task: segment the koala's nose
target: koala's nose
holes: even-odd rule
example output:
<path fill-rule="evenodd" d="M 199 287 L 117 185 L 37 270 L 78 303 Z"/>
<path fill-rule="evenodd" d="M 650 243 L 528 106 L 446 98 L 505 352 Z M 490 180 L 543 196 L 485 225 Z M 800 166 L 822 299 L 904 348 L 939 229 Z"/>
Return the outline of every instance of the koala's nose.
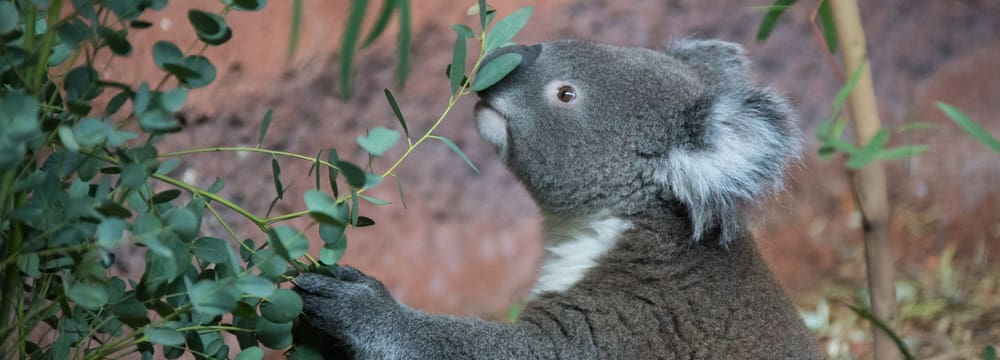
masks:
<path fill-rule="evenodd" d="M 499 48 L 492 51 L 485 57 L 482 63 L 484 66 L 494 59 L 505 54 L 516 53 L 521 56 L 521 61 L 517 67 L 505 77 L 509 77 L 518 72 L 530 67 L 539 55 L 542 47 L 539 43 L 535 45 L 512 45 Z M 487 88 L 482 91 L 477 92 L 481 97 L 483 92 L 491 88 Z"/>

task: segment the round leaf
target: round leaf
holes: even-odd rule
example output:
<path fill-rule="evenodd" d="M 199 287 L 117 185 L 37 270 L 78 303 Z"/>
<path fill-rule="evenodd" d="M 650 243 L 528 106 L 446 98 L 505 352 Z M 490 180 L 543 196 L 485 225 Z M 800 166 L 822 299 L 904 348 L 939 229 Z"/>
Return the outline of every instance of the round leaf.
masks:
<path fill-rule="evenodd" d="M 188 281 L 188 295 L 195 310 L 200 313 L 209 316 L 215 316 L 224 314 L 233 310 L 236 306 L 241 297 L 240 291 L 234 286 L 221 281 L 205 280 L 201 280 L 192 286 Z"/>
<path fill-rule="evenodd" d="M 245 294 L 254 297 L 269 297 L 273 295 L 276 288 L 274 283 L 262 277 L 251 275 L 243 275 L 236 281 L 236 287 Z"/>
<path fill-rule="evenodd" d="M 102 221 L 98 226 L 97 233 L 98 245 L 105 250 L 112 250 L 116 248 L 123 236 L 125 224 L 121 219 L 115 218 L 109 218 Z"/>
<path fill-rule="evenodd" d="M 108 301 L 106 290 L 101 287 L 86 283 L 78 282 L 68 287 L 66 295 L 77 304 L 89 310 L 96 311 L 105 305 Z"/>
<path fill-rule="evenodd" d="M 295 319 L 302 311 L 303 303 L 301 297 L 293 291 L 288 289 L 275 289 L 272 295 L 264 302 L 260 306 L 260 313 L 264 318 L 277 323 L 289 322 Z"/>
<path fill-rule="evenodd" d="M 247 11 L 258 11 L 263 9 L 268 2 L 265 0 L 232 0 L 232 3 L 236 9 Z"/>
<path fill-rule="evenodd" d="M 343 226 L 349 222 L 349 210 L 346 204 L 340 203 L 336 203 L 333 198 L 321 191 L 317 190 L 309 190 L 304 195 L 306 204 L 311 216 L 321 223 Z"/>
<path fill-rule="evenodd" d="M 390 149 L 398 142 L 400 135 L 397 131 L 381 127 L 377 127 L 372 129 L 367 136 L 358 136 L 357 140 L 360 146 L 373 155 L 378 156 L 382 156 L 384 152 Z"/>
<path fill-rule="evenodd" d="M 219 45 L 228 40 L 231 36 L 231 31 L 227 25 L 224 18 L 220 15 L 209 13 L 195 9 L 191 9 L 188 13 L 188 19 L 194 27 L 197 37 L 204 42 L 213 45 Z"/>
<path fill-rule="evenodd" d="M 255 321 L 255 329 L 257 338 L 263 345 L 273 349 L 284 349 L 291 345 L 292 341 L 292 322 L 278 323 L 271 322 L 265 318 L 257 318 Z"/>
<path fill-rule="evenodd" d="M 197 236 L 200 225 L 200 220 L 191 209 L 184 207 L 178 207 L 169 213 L 166 219 L 169 229 L 178 235 L 182 241 L 189 241 L 193 239 Z"/>
<path fill-rule="evenodd" d="M 517 53 L 508 53 L 499 56 L 486 63 L 478 72 L 470 88 L 473 91 L 481 91 L 495 84 L 501 80 L 518 66 L 522 59 L 521 55 Z"/>
<path fill-rule="evenodd" d="M 174 44 L 167 41 L 158 41 L 154 46 L 152 51 L 154 63 L 160 68 L 166 70 L 165 64 L 170 63 L 181 63 L 183 60 L 183 52 Z"/>
<path fill-rule="evenodd" d="M 287 261 L 291 261 L 305 254 L 308 249 L 308 239 L 303 234 L 293 227 L 287 226 L 274 227 L 269 235 L 269 242 L 274 249 L 276 253 Z"/>
<path fill-rule="evenodd" d="M 169 346 L 177 346 L 185 344 L 185 337 L 179 332 L 174 329 L 165 327 L 146 327 L 144 330 L 146 336 L 151 342 Z"/>
<path fill-rule="evenodd" d="M 5 34 L 17 29 L 19 22 L 19 16 L 17 8 L 13 4 L 13 2 L 0 2 L 0 34 Z"/>
<path fill-rule="evenodd" d="M 197 76 L 185 78 L 183 80 L 189 87 L 198 88 L 206 86 L 212 82 L 216 76 L 216 69 L 212 63 L 204 56 L 196 55 L 185 57 L 183 63 L 183 67 L 192 70 L 198 74 Z"/>
<path fill-rule="evenodd" d="M 230 259 L 229 249 L 228 245 L 224 240 L 212 237 L 204 237 L 196 240 L 191 248 L 195 256 L 200 259 L 209 263 L 222 264 L 228 263 Z"/>
<path fill-rule="evenodd" d="M 259 360 L 263 359 L 264 351 L 258 347 L 254 346 L 255 347 L 250 347 L 245 349 L 236 356 L 233 360 Z"/>
<path fill-rule="evenodd" d="M 102 26 L 98 28 L 98 33 L 104 40 L 113 53 L 120 56 L 126 56 L 130 54 L 132 50 L 132 47 L 126 38 L 124 32 L 121 32 Z"/>

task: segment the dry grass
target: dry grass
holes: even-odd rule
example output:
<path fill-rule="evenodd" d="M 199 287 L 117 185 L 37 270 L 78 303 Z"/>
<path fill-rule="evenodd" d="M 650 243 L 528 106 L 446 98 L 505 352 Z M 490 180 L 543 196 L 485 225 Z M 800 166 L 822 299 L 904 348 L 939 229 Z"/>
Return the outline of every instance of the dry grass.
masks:
<path fill-rule="evenodd" d="M 916 359 L 982 359 L 985 346 L 1000 346 L 1000 264 L 988 263 L 985 249 L 970 259 L 956 261 L 954 247 L 948 247 L 939 255 L 929 259 L 921 266 L 898 272 L 895 285 L 899 303 L 899 320 L 894 328 L 907 346 Z M 858 254 L 848 254 L 844 259 L 855 259 L 843 263 L 826 286 L 809 304 L 800 307 L 807 324 L 820 340 L 830 359 L 871 359 L 871 335 L 869 323 L 851 310 L 848 305 L 866 305 L 868 296 L 863 277 L 864 267 L 860 250 L 854 250 Z"/>

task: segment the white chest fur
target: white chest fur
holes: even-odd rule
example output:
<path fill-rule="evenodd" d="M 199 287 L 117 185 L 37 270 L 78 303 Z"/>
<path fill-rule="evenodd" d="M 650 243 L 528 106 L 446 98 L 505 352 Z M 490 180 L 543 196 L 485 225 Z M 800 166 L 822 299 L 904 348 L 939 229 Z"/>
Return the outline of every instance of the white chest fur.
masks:
<path fill-rule="evenodd" d="M 567 290 L 578 282 L 587 271 L 596 265 L 598 259 L 613 247 L 622 233 L 630 227 L 630 222 L 611 216 L 604 215 L 581 218 L 565 219 L 547 216 L 543 224 L 543 236 L 545 248 L 545 257 L 537 283 L 531 292 L 530 297 L 534 297 L 542 293 L 552 291 L 559 292 Z"/>

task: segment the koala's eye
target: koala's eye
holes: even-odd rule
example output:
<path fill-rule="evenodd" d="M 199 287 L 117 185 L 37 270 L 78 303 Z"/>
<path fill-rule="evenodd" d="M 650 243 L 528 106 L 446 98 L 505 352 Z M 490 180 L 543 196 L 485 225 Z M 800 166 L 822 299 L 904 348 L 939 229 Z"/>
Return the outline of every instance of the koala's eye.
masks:
<path fill-rule="evenodd" d="M 575 100 L 577 96 L 576 89 L 569 85 L 563 85 L 557 89 L 557 97 L 561 102 L 565 103 L 569 103 Z"/>

